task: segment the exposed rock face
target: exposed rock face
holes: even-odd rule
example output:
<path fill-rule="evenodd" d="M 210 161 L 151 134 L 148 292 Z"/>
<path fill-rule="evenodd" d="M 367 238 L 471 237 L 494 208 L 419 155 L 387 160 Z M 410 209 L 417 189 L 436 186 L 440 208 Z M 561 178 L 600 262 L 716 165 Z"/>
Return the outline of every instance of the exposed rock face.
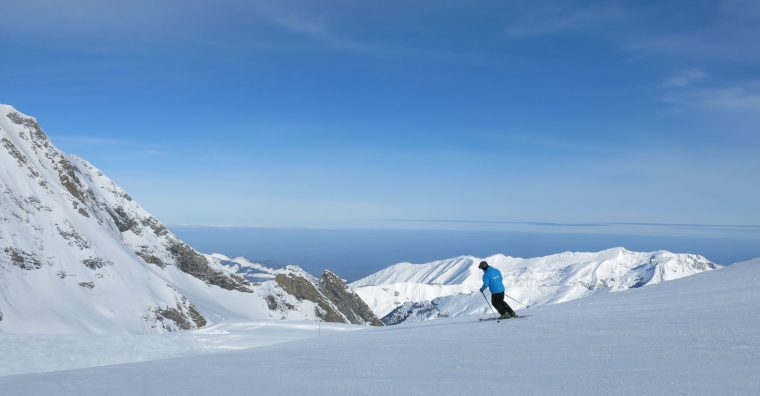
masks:
<path fill-rule="evenodd" d="M 38 257 L 33 253 L 28 252 L 21 249 L 11 247 L 7 247 L 2 250 L 7 255 L 10 260 L 10 263 L 20 268 L 25 270 L 29 270 L 40 269 L 42 265 Z"/>
<path fill-rule="evenodd" d="M 318 307 L 317 316 L 325 321 L 332 322 L 360 324 L 367 324 L 375 326 L 382 326 L 383 324 L 374 314 L 358 295 L 351 290 L 345 281 L 330 271 L 324 271 L 319 281 L 304 272 L 281 273 L 276 275 L 275 280 L 283 290 L 301 300 L 308 300 L 316 303 Z"/>
<path fill-rule="evenodd" d="M 82 263 L 87 267 L 93 270 L 95 270 L 108 266 L 113 265 L 113 263 L 106 259 L 100 258 L 101 257 L 97 257 L 95 258 L 90 258 L 82 260 Z"/>
<path fill-rule="evenodd" d="M 330 301 L 321 293 L 313 282 L 305 277 L 294 274 L 278 274 L 275 279 L 277 283 L 283 290 L 301 300 L 308 300 L 316 303 L 318 307 L 317 316 L 325 321 L 331 322 L 350 323 L 346 317 L 342 315 Z"/>
<path fill-rule="evenodd" d="M 319 289 L 337 308 L 343 315 L 347 317 L 350 323 L 362 324 L 366 323 L 376 326 L 382 326 L 383 324 L 376 316 L 365 302 L 350 288 L 346 282 L 335 274 L 329 271 L 323 271 L 322 275 L 319 282 Z"/>
<path fill-rule="evenodd" d="M 116 225 L 118 230 L 123 233 L 130 230 L 139 235 L 140 231 L 137 227 L 138 224 L 136 219 L 132 218 L 129 214 L 126 213 L 123 207 L 120 206 L 113 209 L 109 208 L 106 210 L 111 217 Z"/>
<path fill-rule="evenodd" d="M 136 255 L 143 259 L 143 261 L 149 264 L 153 264 L 158 266 L 163 269 L 166 265 L 161 259 L 151 254 L 149 249 L 147 246 L 143 248 L 146 250 L 136 251 L 135 252 Z"/>
<path fill-rule="evenodd" d="M 189 302 L 185 297 L 181 302 L 178 302 L 176 306 L 172 307 L 157 308 L 155 311 L 156 317 L 156 323 L 168 331 L 182 330 L 186 330 L 203 327 L 207 324 L 206 320 L 200 313 L 194 305 Z"/>
<path fill-rule="evenodd" d="M 177 241 L 170 246 L 169 250 L 173 255 L 180 270 L 189 274 L 210 284 L 218 286 L 228 290 L 234 290 L 244 292 L 251 292 L 247 285 L 246 281 L 238 276 L 225 274 L 220 271 L 217 271 L 210 268 L 209 263 L 205 256 L 200 254 L 183 242 Z"/>
<path fill-rule="evenodd" d="M 405 321 L 412 317 L 416 318 L 419 320 L 426 320 L 438 318 L 447 317 L 448 315 L 441 313 L 435 303 L 435 302 L 426 301 L 422 302 L 407 302 L 401 305 L 382 318 L 382 322 L 386 325 L 394 325 Z"/>

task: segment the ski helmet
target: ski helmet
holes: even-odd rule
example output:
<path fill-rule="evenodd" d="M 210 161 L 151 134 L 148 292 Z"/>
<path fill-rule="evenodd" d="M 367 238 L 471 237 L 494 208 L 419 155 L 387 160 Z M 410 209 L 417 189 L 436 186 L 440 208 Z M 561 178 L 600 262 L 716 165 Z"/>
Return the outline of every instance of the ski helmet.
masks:
<path fill-rule="evenodd" d="M 486 270 L 489 266 L 487 262 L 485 261 L 481 261 L 478 267 L 482 270 Z"/>

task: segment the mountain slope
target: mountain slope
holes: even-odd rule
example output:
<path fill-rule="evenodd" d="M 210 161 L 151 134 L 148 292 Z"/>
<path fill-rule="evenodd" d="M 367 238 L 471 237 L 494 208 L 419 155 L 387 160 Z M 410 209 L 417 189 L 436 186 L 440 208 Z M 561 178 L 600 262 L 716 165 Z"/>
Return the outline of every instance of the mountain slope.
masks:
<path fill-rule="evenodd" d="M 757 325 L 760 314 L 760 261 L 739 264 L 674 281 L 621 293 L 601 294 L 563 304 L 544 306 L 531 311 L 530 318 L 497 322 L 477 322 L 476 317 L 464 316 L 415 325 L 375 328 L 231 353 L 41 374 L 0 377 L 0 388 L 16 394 L 111 394 L 182 395 L 193 394 L 244 394 L 253 392 L 269 395 L 307 394 L 312 395 L 467 395 L 492 392 L 539 395 L 639 394 L 756 394 L 760 386 L 760 334 Z"/>
<path fill-rule="evenodd" d="M 644 253 L 632 252 L 619 247 L 595 253 L 564 253 L 538 258 L 526 259 L 495 255 L 484 259 L 502 272 L 509 296 L 529 306 L 537 306 L 568 301 L 605 291 L 617 291 L 640 287 L 680 278 L 721 267 L 700 256 L 688 254 L 676 254 L 664 251 Z M 399 263 L 350 284 L 379 317 L 384 317 L 386 324 L 395 324 L 407 320 L 422 320 L 434 318 L 488 312 L 488 308 L 478 290 L 482 284 L 482 271 L 476 268 L 481 259 L 469 255 L 425 264 Z M 518 310 L 522 306 L 508 298 L 508 303 Z"/>
<path fill-rule="evenodd" d="M 52 144 L 35 119 L 20 113 L 10 106 L 0 104 L 0 331 L 23 333 L 134 333 L 170 331 L 195 328 L 226 319 L 316 319 L 320 317 L 319 303 L 293 297 L 274 281 L 254 285 L 215 257 L 201 254 L 175 236 L 103 173 L 82 159 L 62 153 Z"/>

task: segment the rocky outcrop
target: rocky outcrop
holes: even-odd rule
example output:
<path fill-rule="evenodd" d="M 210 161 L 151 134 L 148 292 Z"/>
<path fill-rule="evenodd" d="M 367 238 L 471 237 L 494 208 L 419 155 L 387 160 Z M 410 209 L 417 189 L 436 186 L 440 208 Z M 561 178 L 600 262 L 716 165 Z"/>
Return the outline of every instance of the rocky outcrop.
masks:
<path fill-rule="evenodd" d="M 2 250 L 11 264 L 21 269 L 28 270 L 40 269 L 42 266 L 40 259 L 33 253 L 20 249 L 11 247 L 7 247 Z"/>
<path fill-rule="evenodd" d="M 338 310 L 348 319 L 350 323 L 361 324 L 368 324 L 376 326 L 382 326 L 383 324 L 376 316 L 369 307 L 348 285 L 346 281 L 329 271 L 323 271 L 322 275 L 319 282 L 319 289 Z"/>
<path fill-rule="evenodd" d="M 57 173 L 59 181 L 64 188 L 75 198 L 83 203 L 87 202 L 88 196 L 82 183 L 76 172 L 76 168 L 72 164 L 66 157 L 53 147 L 48 138 L 34 118 L 26 116 L 16 112 L 12 112 L 6 116 L 14 123 L 25 128 L 28 135 L 23 132 L 18 135 L 22 139 L 31 141 L 31 146 L 38 155 L 43 156 L 48 160 Z M 35 177 L 40 176 L 35 170 Z"/>
<path fill-rule="evenodd" d="M 385 325 L 395 325 L 406 321 L 410 318 L 415 318 L 418 320 L 428 320 L 437 318 L 448 317 L 448 315 L 440 311 L 434 301 L 425 301 L 421 302 L 406 302 L 396 308 L 387 315 L 381 319 Z"/>
<path fill-rule="evenodd" d="M 94 258 L 90 258 L 82 260 L 82 264 L 91 269 L 96 270 L 104 267 L 113 265 L 113 263 L 106 259 L 98 257 Z"/>
<path fill-rule="evenodd" d="M 123 207 L 120 206 L 115 208 L 107 208 L 107 212 L 111 217 L 116 225 L 118 230 L 121 232 L 132 231 L 139 235 L 140 231 L 138 227 L 137 229 L 138 222 L 125 211 Z"/>
<path fill-rule="evenodd" d="M 93 289 L 95 286 L 94 282 L 79 282 L 78 284 L 79 286 L 84 288 Z"/>
<path fill-rule="evenodd" d="M 153 309 L 153 326 L 162 328 L 165 331 L 188 330 L 205 326 L 207 322 L 206 320 L 192 303 L 185 297 L 177 293 L 177 303 L 173 306 L 166 306 Z"/>
<path fill-rule="evenodd" d="M 170 246 L 169 250 L 174 256 L 179 269 L 189 274 L 210 284 L 229 290 L 234 290 L 242 292 L 251 292 L 246 281 L 242 278 L 234 275 L 229 275 L 222 272 L 211 269 L 208 261 L 205 256 L 200 254 L 183 242 L 178 241 Z"/>
<path fill-rule="evenodd" d="M 175 328 L 182 330 L 188 330 L 205 326 L 207 322 L 204 317 L 200 314 L 194 306 L 190 305 L 188 312 L 183 312 L 180 306 L 174 307 L 169 307 L 156 310 L 157 319 L 166 330 L 171 331 L 175 330 Z M 166 323 L 167 322 L 172 322 L 172 324 Z"/>
<path fill-rule="evenodd" d="M 316 314 L 320 319 L 330 322 L 350 323 L 346 317 L 342 315 L 324 295 L 319 291 L 314 282 L 304 276 L 295 274 L 278 274 L 275 278 L 276 283 L 285 291 L 299 300 L 308 300 L 316 303 L 318 307 Z"/>
<path fill-rule="evenodd" d="M 316 303 L 318 307 L 317 316 L 323 320 L 329 322 L 360 324 L 367 324 L 375 326 L 382 326 L 383 324 L 357 294 L 350 289 L 345 281 L 330 271 L 324 271 L 319 281 L 304 272 L 298 271 L 276 274 L 275 281 L 284 291 L 300 300 L 307 300 Z"/>

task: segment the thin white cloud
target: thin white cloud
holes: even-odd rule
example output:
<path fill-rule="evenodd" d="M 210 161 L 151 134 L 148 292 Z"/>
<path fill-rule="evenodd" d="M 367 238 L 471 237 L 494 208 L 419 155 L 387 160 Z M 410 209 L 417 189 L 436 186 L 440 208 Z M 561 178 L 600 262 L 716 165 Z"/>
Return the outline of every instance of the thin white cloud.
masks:
<path fill-rule="evenodd" d="M 325 15 L 318 15 L 311 13 L 298 13 L 287 7 L 270 6 L 258 10 L 263 18 L 277 28 L 300 35 L 309 40 L 306 44 L 310 49 L 345 52 L 365 56 L 379 58 L 424 58 L 436 61 L 459 63 L 488 64 L 494 62 L 485 54 L 474 52 L 444 50 L 442 49 L 413 47 L 397 43 L 375 42 L 347 35 L 337 31 L 328 21 Z"/>
<path fill-rule="evenodd" d="M 618 18 L 625 15 L 623 8 L 616 4 L 597 7 L 579 8 L 558 8 L 544 9 L 539 12 L 530 12 L 520 16 L 507 27 L 506 36 L 514 38 L 548 35 L 591 27 L 608 20 Z M 534 5 L 533 9 L 538 8 Z"/>
<path fill-rule="evenodd" d="M 675 58 L 705 61 L 717 61 L 760 62 L 760 46 L 755 38 L 760 34 L 760 28 L 754 27 L 718 27 L 703 28 L 685 33 L 654 33 L 650 32 L 632 34 L 625 38 L 622 49 L 642 57 L 655 55 Z"/>
<path fill-rule="evenodd" d="M 728 86 L 699 89 L 688 89 L 671 92 L 662 97 L 662 101 L 679 107 L 717 112 L 738 112 L 752 117 L 760 118 L 760 83 L 756 82 L 743 82 Z"/>
<path fill-rule="evenodd" d="M 290 15 L 279 16 L 275 16 L 272 18 L 276 25 L 287 30 L 307 35 L 320 36 L 328 35 L 327 26 L 324 21 L 318 20 L 315 18 L 309 18 L 298 15 L 288 14 Z"/>
<path fill-rule="evenodd" d="M 693 68 L 691 69 L 684 70 L 672 76 L 665 81 L 663 85 L 667 87 L 672 87 L 681 88 L 689 86 L 693 84 L 701 81 L 707 78 L 708 74 L 703 70 L 699 68 Z"/>

